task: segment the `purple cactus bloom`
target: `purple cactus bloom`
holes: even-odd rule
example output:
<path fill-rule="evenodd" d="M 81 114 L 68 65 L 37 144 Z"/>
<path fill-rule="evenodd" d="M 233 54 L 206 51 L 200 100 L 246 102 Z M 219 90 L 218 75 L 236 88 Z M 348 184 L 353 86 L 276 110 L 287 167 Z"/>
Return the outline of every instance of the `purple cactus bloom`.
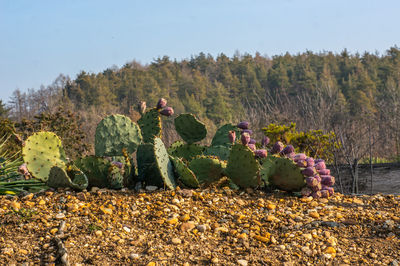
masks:
<path fill-rule="evenodd" d="M 307 157 L 304 153 L 298 153 L 300 154 L 296 154 L 294 157 L 294 161 L 296 162 L 300 160 L 305 161 Z"/>
<path fill-rule="evenodd" d="M 156 108 L 158 109 L 156 110 L 164 109 L 162 108 L 166 107 L 167 102 L 166 99 L 162 98 L 160 98 L 158 102 Z"/>
<path fill-rule="evenodd" d="M 314 168 L 312 167 L 308 167 L 301 171 L 302 174 L 306 176 L 314 176 L 315 174 L 316 173 Z"/>
<path fill-rule="evenodd" d="M 113 161 L 111 164 L 115 166 L 116 166 L 121 169 L 123 167 L 123 163 L 117 161 Z"/>
<path fill-rule="evenodd" d="M 327 175 L 322 175 L 321 178 L 321 183 L 324 185 L 329 186 L 333 186 L 335 183 L 335 178 L 333 176 Z"/>
<path fill-rule="evenodd" d="M 141 101 L 140 103 L 139 101 L 138 108 L 140 114 L 144 114 L 146 110 L 146 103 L 145 101 Z"/>
<path fill-rule="evenodd" d="M 303 187 L 301 191 L 301 194 L 306 197 L 310 196 L 313 192 L 311 189 L 312 188 L 307 187 Z"/>
<path fill-rule="evenodd" d="M 241 137 L 241 141 L 243 145 L 245 145 L 249 144 L 250 140 L 250 135 L 248 133 L 244 132 L 242 132 Z"/>
<path fill-rule="evenodd" d="M 282 151 L 284 147 L 284 144 L 282 142 L 278 141 L 273 145 L 273 146 L 271 150 L 271 153 L 274 154 L 278 153 Z"/>
<path fill-rule="evenodd" d="M 318 180 L 316 178 L 312 177 L 308 177 L 305 179 L 307 186 L 312 187 L 318 186 L 317 185 L 321 182 L 318 182 Z"/>
<path fill-rule="evenodd" d="M 322 196 L 320 191 L 315 191 L 312 193 L 312 197 L 316 199 L 318 198 L 322 198 L 320 197 Z"/>
<path fill-rule="evenodd" d="M 307 166 L 307 162 L 304 160 L 296 160 L 298 161 L 295 160 L 297 166 L 303 168 L 305 168 Z"/>
<path fill-rule="evenodd" d="M 260 150 L 255 150 L 255 153 L 256 157 L 260 158 L 264 158 L 267 157 L 267 151 L 264 149 L 258 149 Z"/>
<path fill-rule="evenodd" d="M 306 157 L 307 167 L 313 167 L 315 164 L 314 159 L 312 157 L 308 157 L 307 159 Z"/>
<path fill-rule="evenodd" d="M 244 121 L 243 121 L 237 124 L 237 126 L 238 128 L 243 129 L 248 129 L 249 123 L 250 122 Z"/>
<path fill-rule="evenodd" d="M 161 113 L 159 114 L 166 116 L 170 116 L 174 114 L 174 111 L 171 107 L 167 107 L 165 108 L 159 112 Z"/>
<path fill-rule="evenodd" d="M 232 131 L 229 131 L 228 136 L 230 143 L 234 144 L 233 143 L 235 142 L 236 138 L 236 133 L 233 129 Z"/>
<path fill-rule="evenodd" d="M 249 142 L 248 147 L 253 151 L 255 151 L 256 150 L 256 146 L 254 144 L 250 144 Z"/>
<path fill-rule="evenodd" d="M 317 172 L 321 175 L 330 175 L 330 170 L 328 169 L 320 169 L 322 170 L 317 170 Z"/>
<path fill-rule="evenodd" d="M 313 177 L 315 178 L 319 181 L 317 182 L 321 182 L 322 180 L 320 175 L 317 174 Z"/>
<path fill-rule="evenodd" d="M 242 133 L 245 132 L 249 134 L 250 135 L 254 134 L 253 133 L 253 131 L 249 129 L 246 129 L 242 130 Z"/>
<path fill-rule="evenodd" d="M 294 148 L 292 145 L 288 145 L 280 152 L 285 155 L 288 154 L 293 153 L 295 149 Z"/>
<path fill-rule="evenodd" d="M 265 149 L 266 145 L 268 145 L 270 143 L 270 139 L 266 136 L 262 136 L 264 137 L 262 138 L 261 143 L 262 147 L 264 147 Z"/>
<path fill-rule="evenodd" d="M 251 138 L 249 144 L 256 144 L 256 140 Z"/>
<path fill-rule="evenodd" d="M 324 161 L 321 161 L 315 164 L 316 171 L 317 170 L 327 169 L 326 168 L 326 166 Z"/>
<path fill-rule="evenodd" d="M 320 162 L 326 162 L 322 159 L 315 159 L 315 164 L 316 164 Z"/>
<path fill-rule="evenodd" d="M 291 153 L 283 155 L 288 158 L 293 160 L 296 154 L 294 153 L 296 152 L 293 152 Z"/>

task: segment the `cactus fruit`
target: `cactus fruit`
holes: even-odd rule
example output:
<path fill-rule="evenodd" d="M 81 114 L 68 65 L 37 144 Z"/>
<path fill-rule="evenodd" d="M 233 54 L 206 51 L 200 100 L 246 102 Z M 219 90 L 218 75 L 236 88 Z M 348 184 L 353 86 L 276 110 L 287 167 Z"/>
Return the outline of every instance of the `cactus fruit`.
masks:
<path fill-rule="evenodd" d="M 256 144 L 256 140 L 251 138 L 249 142 L 249 144 L 254 144 L 255 145 Z"/>
<path fill-rule="evenodd" d="M 207 148 L 206 148 L 203 154 L 206 155 L 212 155 L 216 156 L 220 159 L 226 161 L 224 160 L 228 160 L 230 152 L 230 149 L 225 146 L 211 146 Z"/>
<path fill-rule="evenodd" d="M 313 191 L 312 196 L 311 194 L 312 197 L 318 199 L 316 198 L 321 198 L 322 194 L 321 195 L 321 191 Z"/>
<path fill-rule="evenodd" d="M 165 106 L 166 108 L 167 103 L 166 99 L 162 98 L 161 97 L 157 103 L 156 109 L 159 110 L 164 108 Z"/>
<path fill-rule="evenodd" d="M 297 160 L 299 161 L 295 161 L 296 165 L 299 167 L 303 168 L 307 167 L 307 162 L 304 160 Z"/>
<path fill-rule="evenodd" d="M 280 152 L 284 155 L 288 155 L 294 153 L 295 150 L 293 146 L 292 145 L 288 145 Z"/>
<path fill-rule="evenodd" d="M 253 131 L 249 129 L 245 129 L 241 131 L 243 132 L 241 133 L 248 133 L 250 135 L 254 134 L 253 133 Z"/>
<path fill-rule="evenodd" d="M 245 132 L 242 132 L 241 137 L 241 141 L 243 145 L 248 145 L 250 141 L 250 137 L 249 133 Z"/>
<path fill-rule="evenodd" d="M 307 187 L 303 187 L 301 191 L 302 196 L 306 196 L 306 197 L 310 196 L 313 192 L 311 188 Z"/>
<path fill-rule="evenodd" d="M 140 127 L 143 140 L 144 143 L 152 143 L 154 138 L 157 137 L 161 137 L 161 133 L 162 129 L 160 114 L 156 108 L 153 108 L 148 111 L 142 115 L 142 116 L 138 121 L 138 123 Z"/>
<path fill-rule="evenodd" d="M 270 142 L 270 140 L 267 136 L 263 136 L 262 140 L 261 141 L 261 145 L 264 149 Z"/>
<path fill-rule="evenodd" d="M 304 169 L 300 172 L 304 175 L 308 177 L 310 176 L 314 176 L 316 173 L 315 169 L 313 168 L 315 167 L 308 167 Z"/>
<path fill-rule="evenodd" d="M 26 164 L 28 169 L 34 177 L 43 181 L 47 181 L 50 171 L 53 166 L 57 166 L 64 169 L 67 163 L 65 152 L 62 146 L 61 141 L 57 136 L 57 135 L 51 132 L 38 132 L 29 137 L 25 142 L 25 144 L 22 149 L 22 153 L 24 161 Z"/>
<path fill-rule="evenodd" d="M 318 185 L 318 183 L 320 183 L 317 179 L 311 176 L 310 176 L 305 179 L 308 186 L 310 187 L 314 187 Z"/>
<path fill-rule="evenodd" d="M 176 117 L 174 121 L 176 130 L 183 140 L 189 144 L 203 140 L 206 136 L 207 134 L 207 130 L 205 125 L 197 119 L 195 117 L 193 114 L 182 114 L 177 117 Z"/>
<path fill-rule="evenodd" d="M 88 184 L 88 180 L 84 173 L 74 166 L 68 166 L 66 171 L 63 167 L 53 166 L 50 171 L 48 179 L 46 183 L 49 187 L 55 188 L 64 187 L 70 187 L 77 190 L 82 190 L 87 188 Z"/>
<path fill-rule="evenodd" d="M 249 147 L 243 145 L 237 144 L 233 145 L 229 156 L 227 167 L 225 171 L 226 175 L 237 185 L 242 188 L 255 187 L 260 186 L 261 182 L 258 176 L 259 168 L 259 164 L 255 158 L 254 153 Z"/>
<path fill-rule="evenodd" d="M 255 150 L 254 152 L 256 157 L 259 158 L 263 158 L 267 157 L 267 153 L 268 154 L 266 150 L 264 149 L 258 149 L 260 150 Z"/>
<path fill-rule="evenodd" d="M 91 187 L 96 187 L 103 188 L 110 187 L 108 176 L 108 170 L 111 165 L 110 161 L 106 159 L 101 157 L 91 156 L 86 156 L 88 157 L 79 158 L 74 162 L 77 167 L 82 170 L 83 173 L 87 176 L 89 185 Z"/>
<path fill-rule="evenodd" d="M 181 182 L 186 186 L 192 188 L 197 188 L 200 186 L 199 182 L 196 177 L 196 176 L 181 159 L 176 157 L 170 156 L 170 159 L 173 163 L 175 172 L 179 181 Z"/>
<path fill-rule="evenodd" d="M 247 129 L 248 129 L 249 125 L 249 122 L 245 121 L 243 121 L 237 124 L 238 129 L 239 128 L 244 130 Z"/>
<path fill-rule="evenodd" d="M 219 160 L 217 157 L 209 156 L 199 156 L 192 160 L 189 164 L 189 169 L 193 171 L 199 181 L 200 185 L 205 186 L 217 181 L 222 177 L 223 170 L 225 167 L 224 162 Z"/>
<path fill-rule="evenodd" d="M 256 146 L 254 144 L 250 144 L 249 142 L 248 147 L 254 152 L 256 150 Z"/>
<path fill-rule="evenodd" d="M 234 144 L 236 139 L 236 132 L 234 130 L 230 130 L 232 131 L 229 131 L 228 136 L 229 142 L 232 144 Z"/>
<path fill-rule="evenodd" d="M 327 168 L 318 170 L 316 171 L 321 175 L 330 175 L 330 169 L 325 169 Z"/>
<path fill-rule="evenodd" d="M 229 132 L 231 131 L 235 132 L 235 137 L 240 134 L 240 133 L 237 127 L 231 124 L 225 124 L 217 130 L 212 140 L 211 145 L 212 146 L 220 146 L 218 145 L 226 146 L 230 147 L 233 143 L 229 137 Z"/>
<path fill-rule="evenodd" d="M 166 107 L 159 112 L 160 114 L 168 117 L 173 115 L 174 113 L 174 111 L 172 107 Z"/>
<path fill-rule="evenodd" d="M 173 156 L 181 158 L 183 158 L 188 161 L 192 160 L 195 157 L 202 154 L 204 150 L 204 147 L 197 144 L 186 144 L 180 141 L 178 141 L 174 143 L 168 148 L 168 153 Z"/>
<path fill-rule="evenodd" d="M 283 149 L 284 148 L 284 144 L 282 142 L 278 141 L 273 145 L 273 146 L 270 152 L 272 153 L 270 154 L 275 154 L 280 153 Z"/>
<path fill-rule="evenodd" d="M 316 166 L 314 166 L 317 171 L 320 170 L 326 169 L 326 166 L 324 161 L 319 161 L 319 162 L 314 165 Z"/>
<path fill-rule="evenodd" d="M 127 117 L 123 115 L 110 115 L 102 120 L 97 126 L 95 136 L 95 152 L 96 156 L 116 156 L 123 155 L 123 149 L 127 149 L 128 153 L 132 153 L 136 151 L 137 147 L 141 142 L 142 138 L 139 126 L 133 122 Z"/>
<path fill-rule="evenodd" d="M 305 161 L 307 157 L 304 153 L 303 153 L 299 153 L 298 155 L 297 153 L 294 157 L 294 161 L 300 161 L 298 160 Z"/>
<path fill-rule="evenodd" d="M 333 186 L 335 183 L 335 178 L 333 176 L 327 175 L 321 175 L 321 183 L 326 186 Z"/>
<path fill-rule="evenodd" d="M 305 160 L 307 163 L 307 167 L 313 167 L 315 164 L 314 159 L 310 157 L 306 158 Z"/>

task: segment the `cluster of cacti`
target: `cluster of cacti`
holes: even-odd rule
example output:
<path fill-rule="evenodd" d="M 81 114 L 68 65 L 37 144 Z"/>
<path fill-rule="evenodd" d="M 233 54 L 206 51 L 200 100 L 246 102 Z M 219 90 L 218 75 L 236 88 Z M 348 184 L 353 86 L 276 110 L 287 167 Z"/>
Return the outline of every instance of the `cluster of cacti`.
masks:
<path fill-rule="evenodd" d="M 330 174 L 323 161 L 316 162 L 303 154 L 296 154 L 292 145 L 285 146 L 280 142 L 275 143 L 267 153 L 266 148 L 270 140 L 264 136 L 259 144 L 251 137 L 253 133 L 248 122 L 241 122 L 237 125 L 227 124 L 218 129 L 213 138 L 210 146 L 203 146 L 197 143 L 204 140 L 207 134 L 206 126 L 192 114 L 181 114 L 174 119 L 175 129 L 183 141 L 176 141 L 167 150 L 161 138 L 161 115 L 171 116 L 174 110 L 166 105 L 167 101 L 161 97 L 156 107 L 146 111 L 146 102 L 139 103 L 139 110 L 142 115 L 137 124 L 131 121 L 128 117 L 121 115 L 111 115 L 103 119 L 97 126 L 95 138 L 95 155 L 77 159 L 74 163 L 68 162 L 60 141 L 55 134 L 48 132 L 40 132 L 27 139 L 23 154 L 28 170 L 35 177 L 44 181 L 52 187 L 71 187 L 75 189 L 83 189 L 87 186 L 106 187 L 116 189 L 135 186 L 139 182 L 147 185 L 174 189 L 178 185 L 192 188 L 203 187 L 219 181 L 225 176 L 231 187 L 254 188 L 269 184 L 286 191 L 301 191 L 305 195 L 312 195 L 316 197 L 327 197 L 333 193 L 334 178 Z M 132 155 L 136 151 L 136 170 Z"/>

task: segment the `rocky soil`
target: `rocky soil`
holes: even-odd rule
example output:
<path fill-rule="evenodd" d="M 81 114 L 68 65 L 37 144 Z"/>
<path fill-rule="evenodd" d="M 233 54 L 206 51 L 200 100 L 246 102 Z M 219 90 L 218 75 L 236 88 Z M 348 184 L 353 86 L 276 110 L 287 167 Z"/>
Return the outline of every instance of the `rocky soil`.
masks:
<path fill-rule="evenodd" d="M 400 196 L 391 195 L 351 196 L 337 194 L 329 199 L 298 198 L 281 192 L 267 193 L 260 191 L 233 191 L 227 188 L 215 188 L 204 190 L 188 190 L 143 192 L 100 190 L 94 189 L 90 192 L 59 191 L 31 194 L 18 198 L 0 196 L 0 265 L 43 264 L 52 265 L 62 263 L 73 265 L 272 265 L 293 265 L 297 264 L 314 265 L 361 265 L 373 264 L 398 265 L 400 261 Z"/>

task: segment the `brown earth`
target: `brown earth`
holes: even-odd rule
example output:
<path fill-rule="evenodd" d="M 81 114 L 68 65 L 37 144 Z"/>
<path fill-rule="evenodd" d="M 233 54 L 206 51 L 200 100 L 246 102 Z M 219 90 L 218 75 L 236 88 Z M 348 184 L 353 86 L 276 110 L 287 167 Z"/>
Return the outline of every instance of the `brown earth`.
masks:
<path fill-rule="evenodd" d="M 277 265 L 307 264 L 312 265 L 396 264 L 400 262 L 400 196 L 386 195 L 361 196 L 357 197 L 338 194 L 328 199 L 297 198 L 284 193 L 267 193 L 252 190 L 237 192 L 223 187 L 222 189 L 163 191 L 140 193 L 125 191 L 100 190 L 93 192 L 75 192 L 65 191 L 30 194 L 22 198 L 0 197 L 0 265 L 57 264 L 61 262 L 58 252 L 63 245 L 67 253 L 67 261 L 72 265 Z"/>

